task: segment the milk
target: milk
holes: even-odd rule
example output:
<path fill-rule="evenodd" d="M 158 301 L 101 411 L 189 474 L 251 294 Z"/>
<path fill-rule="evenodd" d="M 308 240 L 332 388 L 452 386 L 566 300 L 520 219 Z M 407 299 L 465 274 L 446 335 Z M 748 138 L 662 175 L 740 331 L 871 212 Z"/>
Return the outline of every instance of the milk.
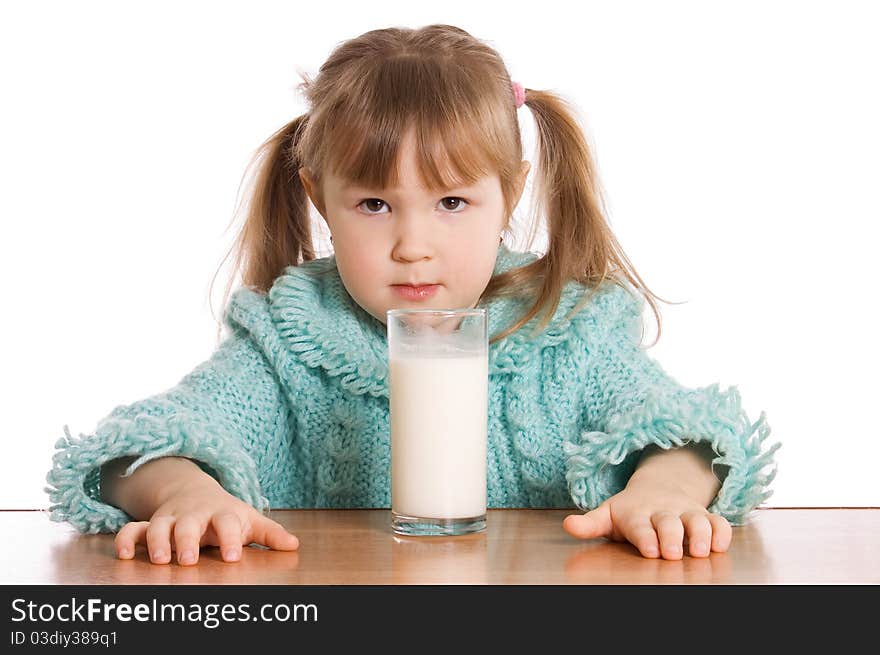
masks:
<path fill-rule="evenodd" d="M 432 353 L 428 355 L 416 353 L 392 353 L 389 359 L 391 438 L 391 500 L 393 512 L 410 517 L 451 519 L 476 517 L 486 514 L 486 496 L 488 381 L 488 362 L 486 353 Z"/>

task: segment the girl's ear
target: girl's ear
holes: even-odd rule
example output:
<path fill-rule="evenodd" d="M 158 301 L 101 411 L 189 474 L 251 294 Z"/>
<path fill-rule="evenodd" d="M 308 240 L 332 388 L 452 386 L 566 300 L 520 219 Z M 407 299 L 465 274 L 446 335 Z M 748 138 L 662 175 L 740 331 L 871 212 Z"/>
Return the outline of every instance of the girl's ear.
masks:
<path fill-rule="evenodd" d="M 299 167 L 298 173 L 304 188 L 312 203 L 323 217 L 326 219 L 326 215 L 323 204 L 320 198 L 316 183 L 308 168 L 306 167 Z"/>

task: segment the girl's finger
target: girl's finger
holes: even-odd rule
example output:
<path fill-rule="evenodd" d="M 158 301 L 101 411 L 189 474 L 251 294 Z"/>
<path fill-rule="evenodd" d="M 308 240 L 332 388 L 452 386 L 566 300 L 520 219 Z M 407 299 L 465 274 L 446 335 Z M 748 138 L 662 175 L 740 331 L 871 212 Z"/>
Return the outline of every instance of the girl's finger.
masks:
<path fill-rule="evenodd" d="M 236 514 L 229 512 L 225 512 L 215 515 L 212 519 L 212 523 L 217 539 L 217 543 L 220 549 L 222 560 L 229 562 L 239 561 L 240 557 L 243 538 L 241 521 Z"/>
<path fill-rule="evenodd" d="M 628 522 L 626 525 L 622 526 L 621 531 L 628 541 L 634 545 L 645 558 L 655 558 L 659 556 L 660 550 L 658 543 L 658 536 L 648 517 L 639 517 Z"/>
<path fill-rule="evenodd" d="M 202 519 L 195 515 L 191 514 L 178 518 L 174 525 L 174 540 L 178 563 L 182 565 L 192 565 L 198 562 L 201 538 L 205 531 L 207 520 Z"/>
<path fill-rule="evenodd" d="M 709 513 L 707 518 L 712 528 L 712 533 L 711 550 L 718 552 L 724 552 L 728 549 L 732 539 L 732 528 L 728 521 L 723 517 L 717 514 Z"/>
<path fill-rule="evenodd" d="M 657 532 L 659 540 L 661 553 L 665 559 L 674 560 L 682 559 L 683 553 L 683 549 L 684 527 L 679 517 L 672 513 L 667 511 L 654 512 L 651 516 L 651 522 Z"/>
<path fill-rule="evenodd" d="M 252 541 L 276 550 L 294 550 L 298 549 L 299 543 L 298 539 L 278 523 L 264 516 L 259 516 L 254 522 L 252 530 Z"/>
<path fill-rule="evenodd" d="M 127 522 L 118 532 L 114 540 L 117 556 L 121 559 L 129 559 L 133 558 L 135 551 L 135 546 L 139 543 L 145 543 L 145 537 L 147 529 L 149 525 L 149 521 Z"/>
<path fill-rule="evenodd" d="M 689 546 L 689 554 L 693 557 L 705 557 L 709 555 L 712 536 L 712 527 L 706 514 L 697 512 L 686 512 L 681 515 L 681 520 L 688 536 Z"/>
<path fill-rule="evenodd" d="M 171 559 L 171 547 L 170 538 L 171 530 L 175 520 L 174 516 L 154 516 L 151 520 L 146 532 L 146 539 L 149 555 L 152 562 L 157 564 L 164 563 L 169 563 Z"/>
<path fill-rule="evenodd" d="M 572 536 L 583 539 L 588 539 L 611 536 L 612 528 L 612 521 L 610 513 L 610 507 L 609 503 L 603 503 L 594 509 L 582 515 L 578 514 L 573 514 L 566 516 L 563 522 L 563 528 Z"/>

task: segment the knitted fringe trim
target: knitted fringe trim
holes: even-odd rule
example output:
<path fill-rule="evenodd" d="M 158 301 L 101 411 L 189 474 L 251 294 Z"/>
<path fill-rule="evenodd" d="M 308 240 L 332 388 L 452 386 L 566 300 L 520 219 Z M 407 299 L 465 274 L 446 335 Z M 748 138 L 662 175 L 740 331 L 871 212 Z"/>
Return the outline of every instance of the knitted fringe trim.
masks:
<path fill-rule="evenodd" d="M 711 463 L 730 466 L 721 489 L 708 509 L 723 516 L 733 525 L 743 525 L 753 509 L 773 494 L 768 488 L 778 471 L 772 457 L 781 445 L 777 442 L 762 453 L 762 446 L 770 434 L 765 413 L 761 412 L 759 419 L 752 425 L 741 407 L 741 398 L 736 385 L 723 392 L 719 392 L 719 384 L 672 395 L 649 397 L 638 410 L 612 417 L 606 427 L 608 431 L 588 431 L 581 433 L 581 444 L 567 443 L 563 446 L 567 458 L 568 470 L 566 477 L 574 501 L 583 510 L 591 509 L 621 490 L 627 481 L 618 479 L 621 471 L 614 471 L 628 455 L 653 443 L 665 449 L 682 446 L 687 442 L 708 442 L 719 456 Z"/>
<path fill-rule="evenodd" d="M 323 320 L 327 310 L 317 304 L 323 296 L 327 301 L 336 293 L 341 307 L 347 300 L 341 296 L 348 294 L 333 270 L 335 263 L 331 258 L 313 260 L 294 267 L 286 267 L 283 275 L 279 276 L 268 293 L 270 309 L 279 333 L 290 352 L 311 367 L 323 367 L 329 374 L 340 377 L 341 384 L 352 393 L 388 397 L 388 378 L 387 353 L 383 346 L 380 350 L 363 352 L 353 350 L 351 342 L 338 325 L 327 325 Z M 534 317 L 529 323 L 490 348 L 489 374 L 521 373 L 534 363 L 537 349 L 532 344 L 539 317 Z M 572 338 L 571 321 L 586 319 L 588 323 L 599 323 L 596 309 L 581 310 L 574 318 L 567 316 L 585 294 L 585 286 L 570 281 L 564 288 L 553 320 L 540 336 L 541 347 L 560 344 Z M 519 316 L 526 307 L 501 297 L 492 306 L 493 320 L 499 312 L 512 314 L 501 323 Z M 499 270 L 528 263 L 535 255 L 516 253 L 502 248 L 499 257 L 506 258 L 495 267 Z M 619 302 L 612 298 L 605 304 Z"/>
<path fill-rule="evenodd" d="M 606 339 L 609 331 L 617 326 L 616 317 L 623 316 L 630 318 L 640 316 L 642 304 L 623 288 L 610 282 L 604 282 L 599 289 L 591 289 L 571 280 L 563 288 L 558 306 L 551 322 L 540 335 L 540 348 L 575 342 L 579 348 L 583 342 L 590 343 Z M 535 364 L 538 349 L 528 345 L 537 338 L 533 333 L 540 321 L 537 316 L 515 332 L 493 346 L 490 356 L 490 373 L 528 374 L 527 369 Z M 503 299 L 497 301 L 497 308 L 506 307 L 510 301 Z M 572 312 L 585 297 L 584 304 L 572 317 Z"/>
<path fill-rule="evenodd" d="M 288 267 L 285 274 L 278 278 L 269 292 L 272 310 L 279 333 L 284 338 L 289 350 L 308 365 L 314 367 L 323 367 L 329 374 L 340 377 L 340 384 L 353 393 L 388 397 L 388 370 L 384 353 L 367 353 L 352 351 L 350 341 L 333 326 L 323 326 L 315 322 L 321 314 L 315 303 L 320 294 L 318 287 L 321 282 L 309 273 L 307 269 L 316 269 L 318 273 L 326 271 L 325 267 L 332 265 L 319 259 L 297 267 Z"/>
<path fill-rule="evenodd" d="M 56 442 L 52 468 L 46 478 L 49 485 L 45 489 L 51 499 L 50 518 L 54 521 L 68 521 L 83 533 L 115 532 L 132 519 L 127 513 L 88 495 L 84 486 L 87 476 L 106 462 L 120 457 L 139 456 L 125 471 L 126 476 L 148 461 L 165 456 L 181 456 L 200 461 L 217 472 L 219 482 L 227 491 L 263 512 L 268 509 L 268 500 L 262 496 L 254 462 L 237 442 L 196 416 L 178 411 L 173 416 L 159 417 L 140 415 L 133 419 L 107 418 L 100 423 L 94 435 L 71 436 L 67 425 L 63 426 L 66 436 Z"/>

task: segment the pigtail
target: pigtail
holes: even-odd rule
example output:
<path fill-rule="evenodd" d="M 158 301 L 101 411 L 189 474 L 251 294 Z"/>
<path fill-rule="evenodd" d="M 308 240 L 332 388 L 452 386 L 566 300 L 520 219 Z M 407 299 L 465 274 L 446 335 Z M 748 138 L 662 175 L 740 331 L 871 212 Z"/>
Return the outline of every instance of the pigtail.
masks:
<path fill-rule="evenodd" d="M 557 310 L 563 287 L 570 280 L 575 280 L 588 287 L 588 291 L 571 312 L 575 313 L 588 303 L 593 292 L 606 278 L 623 287 L 622 279 L 627 279 L 634 288 L 643 289 L 658 321 L 658 341 L 660 334 L 660 317 L 656 305 L 650 298 L 655 295 L 647 289 L 621 248 L 606 219 L 605 205 L 593 157 L 584 132 L 577 120 L 577 114 L 564 99 L 550 92 L 525 89 L 525 104 L 531 109 L 536 125 L 538 158 L 532 209 L 537 216 L 544 215 L 547 221 L 548 247 L 546 254 L 530 264 L 494 277 L 483 296 L 528 290 L 536 300 L 529 310 L 514 324 L 495 338 L 500 339 L 513 332 L 544 310 L 535 332 L 539 332 L 547 326 Z"/>
<path fill-rule="evenodd" d="M 285 267 L 316 259 L 312 240 L 308 198 L 298 172 L 300 166 L 296 156 L 298 141 L 309 119 L 308 112 L 296 118 L 271 135 L 257 150 L 245 172 L 245 178 L 252 169 L 254 179 L 251 195 L 244 197 L 245 220 L 235 241 L 223 261 L 227 259 L 231 251 L 237 252 L 232 272 L 241 270 L 242 285 L 260 293 L 266 293 Z M 231 274 L 224 296 L 224 308 L 235 276 Z M 235 214 L 241 213 L 241 205 Z"/>

